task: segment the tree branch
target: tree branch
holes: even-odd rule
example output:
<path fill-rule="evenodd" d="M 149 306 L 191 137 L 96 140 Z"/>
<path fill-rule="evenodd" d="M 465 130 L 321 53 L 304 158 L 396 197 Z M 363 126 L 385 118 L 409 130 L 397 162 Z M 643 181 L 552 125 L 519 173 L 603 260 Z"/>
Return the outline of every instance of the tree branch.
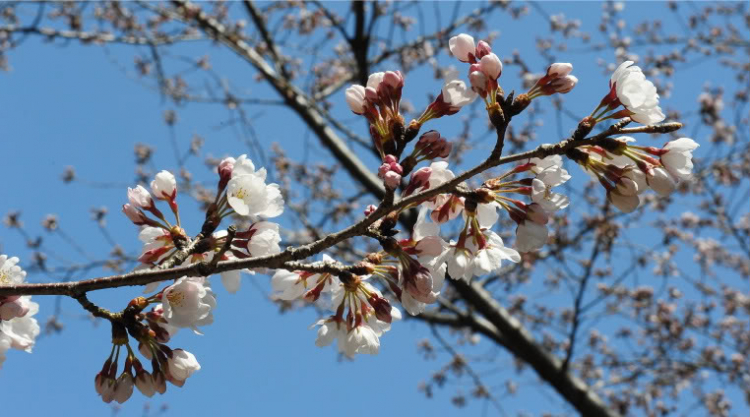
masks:
<path fill-rule="evenodd" d="M 552 155 L 563 154 L 570 150 L 581 146 L 596 145 L 605 141 L 614 133 L 610 129 L 590 138 L 582 139 L 569 138 L 555 145 L 543 144 L 533 150 L 498 158 L 490 157 L 482 163 L 439 186 L 401 199 L 391 205 L 383 203 L 372 213 L 357 223 L 316 241 L 296 248 L 289 248 L 278 254 L 239 260 L 221 262 L 214 266 L 201 263 L 164 270 L 148 270 L 78 281 L 59 283 L 20 284 L 0 287 L 0 296 L 21 295 L 65 295 L 72 296 L 78 293 L 117 287 L 144 285 L 154 282 L 179 278 L 183 276 L 203 276 L 233 270 L 249 268 L 287 268 L 286 262 L 302 260 L 327 249 L 352 237 L 364 235 L 368 227 L 390 213 L 399 211 L 442 193 L 450 192 L 461 183 L 490 168 L 535 157 L 542 158 Z M 667 123 L 673 131 L 682 126 L 678 123 Z M 196 244 L 199 239 L 194 239 Z"/>
<path fill-rule="evenodd" d="M 562 361 L 558 358 L 545 350 L 525 327 L 495 300 L 489 292 L 476 283 L 470 284 L 462 280 L 451 280 L 450 282 L 462 297 L 486 317 L 501 333 L 507 344 L 503 345 L 515 355 L 531 365 L 540 377 L 546 381 L 584 416 L 607 417 L 619 416 L 616 412 L 608 408 L 601 399 L 583 380 L 562 370 Z"/>

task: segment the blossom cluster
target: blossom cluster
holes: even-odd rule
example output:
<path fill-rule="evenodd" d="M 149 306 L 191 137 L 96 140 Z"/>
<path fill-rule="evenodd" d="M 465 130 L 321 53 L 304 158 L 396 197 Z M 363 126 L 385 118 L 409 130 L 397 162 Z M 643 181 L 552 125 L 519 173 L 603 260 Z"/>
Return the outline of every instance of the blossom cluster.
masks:
<path fill-rule="evenodd" d="M 504 65 L 488 43 L 462 33 L 449 39 L 450 53 L 468 67 L 467 82 L 459 78 L 459 71 L 449 71 L 438 97 L 407 125 L 400 109 L 405 77 L 399 70 L 371 74 L 365 86 L 355 85 L 345 90 L 348 109 L 366 119 L 375 148 L 381 159 L 377 173 L 386 191 L 381 208 L 391 211 L 373 222 L 366 235 L 377 240 L 381 249 L 367 254 L 352 265 L 345 265 L 323 253 L 319 263 L 285 263 L 290 269 L 275 269 L 271 281 L 274 299 L 315 303 L 331 312 L 310 326 L 317 329 L 316 346 L 336 344 L 340 353 L 352 359 L 356 354 L 378 354 L 381 338 L 402 315 L 396 303 L 413 316 L 424 312 L 427 305 L 439 302 L 446 278 L 467 281 L 489 274 L 502 274 L 504 264 L 521 262 L 523 254 L 542 249 L 549 239 L 547 225 L 556 212 L 568 208 L 571 199 L 557 190 L 571 178 L 560 154 L 536 152 L 515 159 L 519 163 L 502 174 L 495 174 L 474 190 L 448 167 L 453 144 L 434 129 L 418 134 L 427 121 L 454 114 L 481 96 L 491 122 L 496 125 L 521 112 L 534 98 L 571 92 L 578 82 L 571 63 L 551 63 L 527 92 L 506 101 L 500 81 Z M 281 254 L 279 225 L 268 220 L 282 215 L 285 202 L 278 185 L 268 182 L 266 169 L 256 167 L 246 155 L 224 159 L 218 164 L 216 197 L 207 207 L 204 225 L 194 238 L 184 230 L 180 217 L 177 178 L 167 170 L 156 174 L 148 189 L 142 184 L 128 190 L 123 212 L 139 229 L 138 239 L 143 243 L 138 269 L 158 270 L 195 264 L 199 274 L 210 275 L 217 263 Z M 183 276 L 170 282 L 153 282 L 118 315 L 101 314 L 112 322 L 112 349 L 95 379 L 95 389 L 105 402 L 126 402 L 136 389 L 148 397 L 166 392 L 167 382 L 180 387 L 201 367 L 193 353 L 167 345 L 181 328 L 199 334 L 213 322 L 217 301 L 209 276 Z M 676 189 L 678 182 L 691 178 L 693 152 L 699 145 L 690 138 L 673 139 L 661 148 L 635 145 L 632 137 L 622 136 L 584 143 L 563 153 L 605 188 L 609 202 L 624 212 L 631 212 L 641 204 L 640 195 L 649 188 L 666 197 Z M 608 91 L 595 110 L 580 123 L 589 127 L 615 117 L 648 124 L 664 121 L 656 88 L 630 60 L 619 66 L 610 79 Z M 40 327 L 33 317 L 39 307 L 27 297 L 0 297 L 0 366 L 9 347 L 30 351 Z M 18 258 L 0 257 L 0 285 L 22 283 L 26 273 L 17 266 Z M 409 236 L 399 236 L 393 226 L 401 212 L 413 209 L 419 214 Z M 516 224 L 513 245 L 506 245 L 496 228 L 502 211 Z M 236 293 L 241 287 L 241 270 L 221 272 L 221 281 L 227 292 Z M 230 216 L 243 222 L 240 231 L 234 225 L 220 231 L 221 221 Z M 169 207 L 173 220 L 156 206 L 159 199 Z M 394 209 L 395 194 L 410 199 Z M 152 364 L 148 372 L 135 352 Z M 367 207 L 365 217 L 380 211 L 374 206 Z M 130 346 L 131 337 L 138 343 L 136 349 Z"/>
<path fill-rule="evenodd" d="M 138 237 L 143 244 L 139 269 L 155 269 L 203 262 L 210 263 L 275 254 L 280 252 L 279 225 L 265 220 L 282 214 L 284 203 L 278 185 L 266 183 L 266 169 L 256 169 L 252 161 L 244 155 L 237 158 L 225 158 L 217 167 L 219 177 L 216 198 L 207 211 L 204 229 L 192 242 L 195 246 L 185 253 L 191 240 L 181 225 L 177 201 L 177 179 L 168 171 L 159 172 L 150 185 L 151 191 L 140 185 L 128 189 L 128 203 L 123 206 L 123 212 L 134 224 L 141 227 Z M 166 392 L 166 383 L 181 387 L 194 372 L 200 370 L 200 365 L 193 354 L 183 349 L 172 349 L 166 344 L 182 327 L 202 336 L 201 327 L 213 324 L 213 311 L 217 306 L 217 298 L 211 287 L 209 277 L 193 277 L 183 276 L 159 291 L 160 281 L 146 285 L 145 292 L 155 294 L 134 299 L 124 312 L 134 317 L 125 330 L 122 324 L 113 323 L 113 348 L 95 379 L 95 388 L 103 401 L 123 403 L 130 398 L 135 388 L 148 397 Z M 239 269 L 221 273 L 222 284 L 229 293 L 236 293 L 240 288 L 241 278 Z M 249 224 L 245 230 L 215 230 L 224 218 L 232 215 L 246 218 Z M 128 333 L 137 340 L 139 353 L 152 364 L 151 372 L 146 370 L 129 344 Z M 156 206 L 155 200 L 166 201 L 176 220 L 172 224 Z M 118 377 L 118 362 L 124 349 L 125 355 L 124 367 Z"/>
<path fill-rule="evenodd" d="M 40 332 L 40 326 L 33 316 L 39 311 L 39 305 L 31 300 L 31 296 L 0 296 L 0 369 L 5 360 L 7 351 L 12 348 L 25 351 L 31 353 L 36 339 Z M 24 283 L 26 272 L 17 265 L 20 260 L 16 257 L 9 257 L 3 254 L 0 258 L 0 286 Z"/>

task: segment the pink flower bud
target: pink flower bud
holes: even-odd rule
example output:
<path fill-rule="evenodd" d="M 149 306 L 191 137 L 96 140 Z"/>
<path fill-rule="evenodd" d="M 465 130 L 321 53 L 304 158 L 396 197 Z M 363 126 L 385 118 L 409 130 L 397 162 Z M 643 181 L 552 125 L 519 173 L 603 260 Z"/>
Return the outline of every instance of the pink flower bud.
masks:
<path fill-rule="evenodd" d="M 490 53 L 482 58 L 479 63 L 481 71 L 489 78 L 493 80 L 497 80 L 500 76 L 502 72 L 503 65 L 498 56 L 493 53 Z"/>
<path fill-rule="evenodd" d="M 391 310 L 391 306 L 388 300 L 374 293 L 372 293 L 368 299 L 368 302 L 375 312 L 376 318 L 381 321 L 389 323 L 393 322 L 392 321 Z"/>
<path fill-rule="evenodd" d="M 135 188 L 128 188 L 127 194 L 130 204 L 136 207 L 147 210 L 153 206 L 153 201 L 151 196 L 149 192 L 143 186 L 139 185 Z"/>
<path fill-rule="evenodd" d="M 547 77 L 554 78 L 558 78 L 567 76 L 571 72 L 573 68 L 572 64 L 568 63 L 554 63 L 548 67 L 546 74 Z"/>
<path fill-rule="evenodd" d="M 476 50 L 473 37 L 467 34 L 460 34 L 449 39 L 449 47 L 451 54 L 462 62 L 474 62 Z"/>
<path fill-rule="evenodd" d="M 607 193 L 608 200 L 620 210 L 625 213 L 629 213 L 635 210 L 639 206 L 640 202 L 639 196 L 637 194 L 631 195 L 624 195 L 620 193 L 616 190 L 612 190 Z"/>
<path fill-rule="evenodd" d="M 364 213 L 365 216 L 368 216 L 377 210 L 377 206 L 371 204 L 366 207 Z"/>
<path fill-rule="evenodd" d="M 576 85 L 578 81 L 577 77 L 570 75 L 565 76 L 554 80 L 548 86 L 554 91 L 552 92 L 563 94 L 570 92 Z"/>
<path fill-rule="evenodd" d="M 156 175 L 154 180 L 153 180 L 150 185 L 156 199 L 174 201 L 177 192 L 175 176 L 166 170 L 162 170 Z"/>
<path fill-rule="evenodd" d="M 133 376 L 129 373 L 123 372 L 117 380 L 115 384 L 114 393 L 114 400 L 121 404 L 125 402 L 132 396 L 134 385 L 134 381 Z"/>
<path fill-rule="evenodd" d="M 218 166 L 218 173 L 220 177 L 220 182 L 226 184 L 231 178 L 234 167 L 236 161 L 234 157 L 229 157 L 222 160 Z"/>
<path fill-rule="evenodd" d="M 167 388 L 166 385 L 166 378 L 163 372 L 159 371 L 155 371 L 153 375 L 154 386 L 156 391 L 157 392 L 161 394 L 165 393 Z"/>
<path fill-rule="evenodd" d="M 135 385 L 138 390 L 145 396 L 150 398 L 155 394 L 156 388 L 153 376 L 145 370 L 141 369 L 141 370 L 137 372 L 135 380 Z"/>
<path fill-rule="evenodd" d="M 437 157 L 442 158 L 448 158 L 452 150 L 452 143 L 446 141 L 441 144 L 441 145 L 437 154 Z"/>
<path fill-rule="evenodd" d="M 23 302 L 19 299 L 10 302 L 6 301 L 0 304 L 0 320 L 10 320 L 16 318 L 23 317 L 29 312 L 29 308 L 28 303 Z"/>
<path fill-rule="evenodd" d="M 347 89 L 345 95 L 347 104 L 349 105 L 351 111 L 356 114 L 361 115 L 365 113 L 365 87 L 358 85 L 353 85 Z"/>
<path fill-rule="evenodd" d="M 431 303 L 435 301 L 435 296 L 432 291 L 433 279 L 430 271 L 415 260 L 410 258 L 410 264 L 403 272 L 403 288 L 416 300 L 425 303 Z"/>
<path fill-rule="evenodd" d="M 430 130 L 430 131 L 423 133 L 420 137 L 418 141 L 416 146 L 423 147 L 431 144 L 440 139 L 440 133 L 435 130 Z"/>
<path fill-rule="evenodd" d="M 149 220 L 142 211 L 130 204 L 125 204 L 122 208 L 123 213 L 128 217 L 128 219 L 136 225 L 141 225 L 148 224 Z"/>
<path fill-rule="evenodd" d="M 400 71 L 386 71 L 381 83 L 395 90 L 403 88 L 404 83 L 404 79 Z"/>
<path fill-rule="evenodd" d="M 394 171 L 389 171 L 383 177 L 386 187 L 393 189 L 397 188 L 401 182 L 402 176 Z"/>
<path fill-rule="evenodd" d="M 429 167 L 424 167 L 412 173 L 409 184 L 404 192 L 404 196 L 407 196 L 413 193 L 418 189 L 426 190 L 429 186 L 429 180 L 433 170 Z"/>
<path fill-rule="evenodd" d="M 379 99 L 378 94 L 376 89 L 372 87 L 366 87 L 364 91 L 364 96 L 367 101 L 371 103 L 379 103 Z"/>
<path fill-rule="evenodd" d="M 476 49 L 476 59 L 480 59 L 492 52 L 491 46 L 485 41 L 484 40 L 480 40 L 477 44 Z"/>

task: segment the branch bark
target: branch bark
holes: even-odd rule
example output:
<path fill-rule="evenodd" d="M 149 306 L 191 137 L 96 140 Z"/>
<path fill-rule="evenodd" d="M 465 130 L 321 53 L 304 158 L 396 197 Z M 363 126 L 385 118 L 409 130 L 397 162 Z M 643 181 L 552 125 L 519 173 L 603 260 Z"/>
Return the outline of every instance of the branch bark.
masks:
<path fill-rule="evenodd" d="M 616 417 L 620 415 L 607 407 L 602 400 L 584 381 L 564 370 L 562 361 L 554 355 L 548 352 L 537 342 L 529 331 L 493 298 L 491 294 L 477 283 L 470 284 L 462 280 L 451 280 L 450 282 L 463 298 L 481 313 L 502 335 L 507 342 L 504 346 L 515 355 L 525 361 L 536 371 L 539 376 L 547 382 L 584 416 L 601 417 Z"/>

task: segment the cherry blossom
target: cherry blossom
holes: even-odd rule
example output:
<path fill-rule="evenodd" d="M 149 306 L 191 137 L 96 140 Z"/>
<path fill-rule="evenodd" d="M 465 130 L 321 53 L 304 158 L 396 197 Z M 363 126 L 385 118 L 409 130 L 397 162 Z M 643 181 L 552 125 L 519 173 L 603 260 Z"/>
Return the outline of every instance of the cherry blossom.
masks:
<path fill-rule="evenodd" d="M 693 165 L 692 160 L 692 151 L 701 146 L 692 139 L 683 137 L 673 141 L 668 142 L 662 149 L 661 157 L 660 159 L 662 164 L 673 177 L 679 180 L 688 180 L 691 178 Z"/>
<path fill-rule="evenodd" d="M 599 108 L 606 107 L 604 111 L 614 109 L 622 105 L 626 108 L 626 113 L 616 113 L 610 117 L 623 117 L 628 116 L 635 121 L 644 124 L 651 124 L 663 121 L 665 117 L 659 105 L 659 96 L 656 88 L 652 82 L 647 80 L 640 67 L 633 65 L 634 61 L 625 61 L 615 70 L 610 79 L 610 92 L 602 101 Z M 596 120 L 603 120 L 600 115 Z"/>
<path fill-rule="evenodd" d="M 339 284 L 338 278 L 330 274 L 319 274 L 304 272 L 291 271 L 280 269 L 276 271 L 271 280 L 271 284 L 274 291 L 274 297 L 286 301 L 303 298 L 309 301 L 314 301 L 318 299 L 321 293 L 330 291 Z M 334 259 L 323 253 L 322 260 L 323 263 L 335 263 Z"/>
<path fill-rule="evenodd" d="M 516 237 L 515 246 L 518 251 L 523 253 L 538 250 L 546 244 L 549 236 L 547 228 L 542 224 L 530 220 L 526 220 L 518 224 L 516 231 Z"/>
<path fill-rule="evenodd" d="M 449 48 L 452 55 L 462 62 L 471 62 L 475 60 L 476 49 L 474 39 L 473 37 L 467 34 L 460 34 L 449 39 Z"/>
<path fill-rule="evenodd" d="M 358 85 L 353 85 L 347 88 L 345 93 L 346 101 L 351 111 L 356 114 L 361 115 L 365 113 L 365 87 Z"/>
<path fill-rule="evenodd" d="M 155 177 L 151 184 L 151 189 L 155 197 L 155 198 L 163 200 L 172 201 L 174 200 L 177 192 L 176 180 L 173 174 L 165 170 L 161 170 Z"/>
<path fill-rule="evenodd" d="M 182 386 L 187 379 L 195 372 L 202 368 L 193 354 L 182 349 L 175 349 L 168 355 L 167 362 L 167 377 L 174 385 Z"/>
<path fill-rule="evenodd" d="M 213 315 L 212 311 L 216 306 L 216 299 L 210 287 L 207 286 L 205 278 L 197 277 L 182 277 L 162 292 L 163 307 L 164 311 L 163 315 L 169 324 L 181 328 L 191 328 L 196 334 L 201 334 L 197 327 L 213 323 Z"/>
<path fill-rule="evenodd" d="M 331 309 L 336 313 L 328 318 L 317 321 L 312 327 L 319 326 L 318 335 L 315 342 L 318 347 L 329 346 L 333 341 L 337 339 L 338 350 L 351 359 L 357 354 L 378 354 L 380 346 L 380 337 L 390 329 L 390 321 L 401 319 L 401 313 L 387 301 L 377 289 L 367 282 L 368 276 L 354 277 L 348 281 L 338 284 L 333 287 Z"/>
<path fill-rule="evenodd" d="M 260 216 L 268 218 L 276 217 L 282 213 L 284 201 L 277 184 L 266 184 L 266 170 L 262 168 L 256 171 L 253 162 L 243 154 L 235 162 L 232 172 L 232 176 L 227 185 L 227 202 L 237 214 L 244 216 Z"/>

